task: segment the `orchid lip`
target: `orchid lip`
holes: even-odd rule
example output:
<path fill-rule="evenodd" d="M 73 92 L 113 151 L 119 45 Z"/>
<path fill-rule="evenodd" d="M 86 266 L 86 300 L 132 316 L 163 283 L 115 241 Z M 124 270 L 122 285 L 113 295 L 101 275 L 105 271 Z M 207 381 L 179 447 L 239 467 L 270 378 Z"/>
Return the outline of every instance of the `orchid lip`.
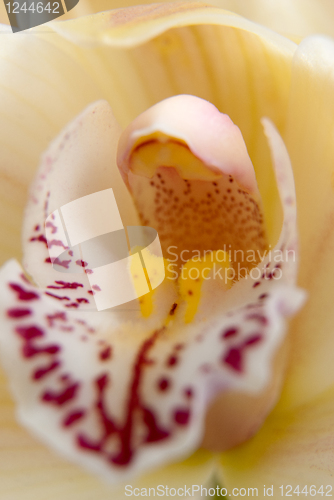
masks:
<path fill-rule="evenodd" d="M 187 146 L 192 154 L 206 165 L 206 174 L 210 176 L 210 171 L 216 175 L 221 174 L 234 176 L 243 187 L 251 192 L 258 193 L 254 170 L 248 155 L 240 130 L 233 123 L 228 116 L 219 112 L 216 107 L 204 100 L 190 95 L 178 95 L 160 102 L 134 120 L 123 133 L 119 141 L 117 157 L 119 167 L 125 181 L 129 168 L 129 158 L 135 148 L 147 141 L 158 138 L 161 143 L 165 142 L 169 138 Z"/>
<path fill-rule="evenodd" d="M 266 252 L 268 247 L 261 202 L 253 167 L 240 131 L 227 115 L 222 114 L 213 105 L 202 99 L 188 95 L 179 95 L 167 99 L 157 104 L 135 119 L 122 134 L 119 141 L 117 155 L 120 172 L 134 199 L 142 224 L 157 228 L 162 245 L 164 258 L 169 259 L 169 248 L 176 246 L 179 256 L 185 251 L 197 250 L 203 255 L 206 250 L 216 251 L 229 246 L 233 251 L 251 249 Z M 239 258 L 230 265 L 244 264 L 248 271 L 252 267 L 245 259 Z"/>
<path fill-rule="evenodd" d="M 88 167 L 92 157 L 107 159 L 97 166 L 104 173 L 112 155 L 103 154 L 110 146 L 110 136 L 105 131 L 111 130 L 114 123 L 107 103 L 99 102 L 87 108 L 53 144 L 45 157 L 28 207 L 25 233 L 29 259 L 38 248 L 45 275 L 45 285 L 39 289 L 26 280 L 19 265 L 12 261 L 1 270 L 0 288 L 2 332 L 0 339 L 2 360 L 10 378 L 13 392 L 18 403 L 21 421 L 48 444 L 76 462 L 116 483 L 190 454 L 200 446 L 205 432 L 205 419 L 209 408 L 224 391 L 259 394 L 266 389 L 273 375 L 272 363 L 275 353 L 284 340 L 286 317 L 296 312 L 304 299 L 295 285 L 296 262 L 289 257 L 281 265 L 282 279 L 278 282 L 271 278 L 276 267 L 267 254 L 258 267 L 265 270 L 260 278 L 240 280 L 227 290 L 218 288 L 214 282 L 203 282 L 198 301 L 192 299 L 197 293 L 196 284 L 186 280 L 177 287 L 166 279 L 155 291 L 154 306 L 147 316 L 138 312 L 122 315 L 88 313 L 83 319 L 84 304 L 81 300 L 88 291 L 84 282 L 60 281 L 51 265 L 45 262 L 47 247 L 36 234 L 45 218 L 45 211 L 51 213 L 64 203 L 63 182 L 55 183 L 57 169 L 62 167 L 74 150 L 89 147 L 87 164 L 75 166 L 88 177 L 80 178 L 81 196 L 92 194 L 84 191 L 96 177 Z M 250 184 L 255 175 L 243 146 L 226 141 L 227 153 L 218 179 L 184 179 L 179 172 L 184 172 L 184 166 L 158 166 L 152 176 L 145 174 L 145 164 L 132 172 L 129 165 L 120 164 L 143 225 L 152 227 L 158 232 L 163 252 L 172 243 L 180 250 L 212 250 L 212 255 L 231 239 L 232 246 L 267 247 L 261 206 L 256 186 Z M 289 160 L 283 143 L 274 127 L 266 120 L 265 127 L 273 150 L 279 190 L 282 194 L 284 225 L 277 246 L 278 250 L 296 248 L 295 195 Z M 211 176 L 214 156 L 198 157 Z M 234 149 L 246 163 L 226 165 Z M 125 142 L 126 130 L 120 141 L 119 151 L 130 151 Z M 92 127 L 97 143 L 89 143 Z M 184 161 L 195 152 L 189 147 Z M 170 156 L 174 161 L 177 151 L 172 149 Z M 160 145 L 170 146 L 169 141 L 163 140 Z M 220 450 L 225 443 L 215 443 Z M 28 269 L 35 268 L 30 259 Z M 228 129 L 235 134 L 234 124 Z M 196 266 L 206 265 L 205 259 Z"/>

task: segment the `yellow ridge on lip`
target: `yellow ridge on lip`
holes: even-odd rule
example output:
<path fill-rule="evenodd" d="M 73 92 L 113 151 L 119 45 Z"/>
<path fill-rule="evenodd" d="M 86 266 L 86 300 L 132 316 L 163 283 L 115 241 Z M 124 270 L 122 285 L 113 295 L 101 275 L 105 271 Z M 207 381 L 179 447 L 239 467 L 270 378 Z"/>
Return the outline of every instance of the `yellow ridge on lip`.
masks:
<path fill-rule="evenodd" d="M 185 322 L 190 323 L 194 318 L 198 309 L 202 293 L 202 287 L 205 280 L 210 279 L 209 275 L 214 268 L 217 266 L 222 269 L 227 270 L 232 269 L 229 258 L 228 253 L 223 251 L 223 259 L 218 259 L 218 252 L 221 256 L 221 251 L 217 251 L 206 252 L 202 258 L 195 257 L 186 262 L 182 267 L 178 281 L 180 297 L 187 305 L 185 315 Z M 224 272 L 225 278 L 223 284 L 228 290 L 232 285 L 232 281 L 227 272 Z"/>
<path fill-rule="evenodd" d="M 192 180 L 191 179 L 212 181 L 223 176 L 216 167 L 209 167 L 202 162 L 189 148 L 185 142 L 179 139 L 170 137 L 160 133 L 154 133 L 142 138 L 134 145 L 130 156 L 131 172 L 137 174 L 152 178 L 157 170 L 160 166 L 175 168 L 180 176 L 184 179 Z"/>
<path fill-rule="evenodd" d="M 160 265 L 162 257 L 155 255 L 144 248 L 138 246 L 130 250 L 132 254 L 139 252 L 144 252 L 145 258 L 145 266 L 143 266 L 144 273 L 148 284 L 149 284 L 150 292 L 139 297 L 139 302 L 141 313 L 144 318 L 150 317 L 154 309 L 154 299 L 157 288 L 156 287 L 156 283 L 160 283 L 162 278 Z M 142 264 L 137 260 L 133 260 L 131 263 L 130 271 L 135 290 L 139 295 L 142 289 L 142 284 L 140 279 L 142 268 Z M 171 271 L 169 271 L 168 261 L 163 258 L 165 269 L 165 279 L 172 279 Z M 150 274 L 151 280 L 148 277 Z"/>
<path fill-rule="evenodd" d="M 196 257 L 189 260 L 182 266 L 177 280 L 180 302 L 186 302 L 185 323 L 190 323 L 194 318 L 197 312 L 202 294 L 202 287 L 205 280 L 210 279 L 210 273 L 216 268 L 224 270 L 224 280 L 222 284 L 228 290 L 233 283 L 228 271 L 233 269 L 227 252 L 219 250 L 206 252 L 202 258 Z M 144 318 L 150 317 L 154 309 L 154 297 L 157 289 L 153 289 L 148 293 L 140 297 L 139 301 L 141 313 Z M 139 291 L 141 285 L 137 279 L 137 270 L 138 261 L 133 261 L 130 269 L 135 289 Z M 164 259 L 165 269 L 165 279 L 175 280 L 175 271 L 171 271 L 168 259 Z M 150 254 L 148 264 L 151 270 L 154 269 L 154 265 L 160 257 Z M 173 318 L 169 315 L 166 319 L 166 325 Z M 176 301 L 176 307 L 172 307 L 173 313 L 179 303 Z M 145 260 L 147 261 L 147 255 Z"/>

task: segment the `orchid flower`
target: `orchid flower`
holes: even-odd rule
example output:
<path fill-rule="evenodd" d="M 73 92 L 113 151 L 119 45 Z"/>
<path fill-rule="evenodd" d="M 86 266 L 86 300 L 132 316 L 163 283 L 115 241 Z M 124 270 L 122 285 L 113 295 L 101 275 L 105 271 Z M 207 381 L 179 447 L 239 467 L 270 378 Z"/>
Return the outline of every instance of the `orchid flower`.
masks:
<path fill-rule="evenodd" d="M 283 0 L 279 2 L 275 0 L 237 0 L 210 0 L 209 5 L 216 6 L 231 11 L 264 26 L 296 41 L 309 35 L 319 33 L 333 36 L 333 27 L 334 7 L 331 0 L 323 0 L 319 1 L 311 0 Z M 118 0 L 81 0 L 74 9 L 67 13 L 62 19 L 72 19 L 83 16 L 120 7 Z M 149 2 L 143 2 L 139 0 L 124 0 L 121 7 L 128 7 Z M 7 17 L 4 11 L 3 18 L 7 21 Z M 163 3 L 161 0 L 153 3 Z"/>
<path fill-rule="evenodd" d="M 292 41 L 231 13 L 197 4 L 180 3 L 115 11 L 37 29 L 34 37 L 5 35 L 7 48 L 1 60 L 4 78 L 1 120 L 3 147 L 1 221 L 11 229 L 1 238 L 2 257 L 17 256 L 22 187 L 32 178 L 36 159 L 53 136 L 59 134 L 45 153 L 28 200 L 23 229 L 24 267 L 39 287 L 29 281 L 18 264 L 10 260 L 1 270 L 1 356 L 18 407 L 20 421 L 70 460 L 116 484 L 130 480 L 146 487 L 158 484 L 202 484 L 216 471 L 228 488 L 257 486 L 262 494 L 264 484 L 309 484 L 328 484 L 331 422 L 330 305 L 330 227 L 332 146 L 329 138 L 333 125 L 329 99 L 332 83 L 330 66 L 334 53 L 332 41 L 312 36 L 297 47 Z M 300 284 L 309 291 L 309 303 L 294 321 L 285 340 L 285 319 L 301 306 L 303 294 L 296 288 L 296 261 L 289 259 L 276 268 L 267 255 L 261 263 L 266 268 L 259 279 L 241 279 L 228 289 L 208 281 L 193 289 L 192 280 L 164 282 L 134 314 L 84 312 L 86 285 L 68 274 L 65 282 L 51 269 L 41 229 L 47 216 L 64 203 L 112 186 L 125 225 L 144 223 L 158 228 L 164 250 L 177 238 L 177 249 L 197 248 L 195 243 L 182 239 L 182 212 L 175 221 L 166 216 L 170 200 L 162 200 L 163 226 L 152 206 L 160 183 L 178 191 L 176 204 L 187 211 L 191 235 L 195 233 L 196 210 L 190 205 L 205 200 L 216 209 L 221 195 L 231 197 L 229 210 L 250 208 L 256 228 L 255 249 L 297 250 L 296 207 L 293 178 L 287 151 L 272 121 L 282 133 L 294 166 L 301 245 Z M 4 394 L 2 434 L 8 442 L 4 491 L 14 498 L 56 498 L 64 494 L 72 498 L 110 497 L 110 488 L 54 455 L 12 422 L 12 405 Z M 198 241 L 202 248 L 218 252 L 217 235 L 223 222 L 219 211 L 217 225 L 209 224 L 216 237 L 206 236 L 209 225 L 201 212 L 204 230 Z M 282 220 L 262 122 L 269 142 L 283 209 L 283 230 L 278 238 Z M 282 400 L 258 432 L 259 427 L 277 399 L 283 374 L 287 374 Z M 238 246 L 238 232 L 230 224 L 229 243 Z M 117 146 L 119 167 L 131 195 L 127 192 L 115 165 Z M 288 370 L 284 372 L 284 348 L 290 347 Z M 322 164 L 316 178 L 311 167 L 315 162 Z M 81 110 L 81 114 L 59 133 L 62 126 Z M 159 160 L 167 156 L 173 162 L 167 167 Z M 276 270 L 282 270 L 282 280 L 274 280 Z M 185 292 L 190 290 L 196 297 L 195 305 Z M 189 191 L 195 192 L 195 199 L 188 204 Z M 30 453 L 23 454 L 21 446 L 27 446 Z M 208 100 L 229 116 L 222 115 Z M 255 168 L 255 175 L 242 136 Z M 239 230 L 248 228 L 246 219 Z"/>

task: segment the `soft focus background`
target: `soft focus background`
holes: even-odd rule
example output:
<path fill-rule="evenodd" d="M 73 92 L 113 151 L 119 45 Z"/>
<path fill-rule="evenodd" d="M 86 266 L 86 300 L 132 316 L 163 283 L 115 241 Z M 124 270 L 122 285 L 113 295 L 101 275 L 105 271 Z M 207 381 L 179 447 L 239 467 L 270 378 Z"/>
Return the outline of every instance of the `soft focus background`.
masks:
<path fill-rule="evenodd" d="M 312 462 L 312 477 L 318 473 L 326 485 L 333 468 L 333 356 L 334 344 L 333 285 L 334 281 L 333 250 L 334 199 L 330 181 L 334 162 L 333 75 L 334 48 L 322 40 L 313 46 L 308 41 L 301 48 L 294 71 L 289 129 L 286 133 L 295 170 L 301 218 L 300 226 L 303 252 L 301 286 L 309 290 L 312 300 L 293 323 L 295 364 L 290 371 L 285 397 L 293 411 L 273 414 L 257 438 L 226 458 L 224 464 L 231 481 L 237 482 L 241 467 L 243 484 L 250 486 L 250 478 L 260 484 L 278 481 L 287 484 L 284 478 L 294 471 L 299 481 L 307 482 Z M 147 81 L 132 78 L 130 59 L 125 58 L 120 79 L 111 77 L 118 76 L 119 61 L 116 49 L 110 56 L 103 49 L 82 55 L 80 49 L 65 43 L 58 49 L 32 36 L 27 44 L 20 42 L 22 35 L 14 34 L 6 46 L 5 35 L 0 46 L 2 61 L 1 111 L 2 177 L 0 185 L 0 200 L 3 204 L 0 222 L 4 236 L 2 258 L 19 257 L 20 228 L 27 186 L 37 165 L 40 154 L 64 124 L 75 116 L 87 103 L 102 97 L 113 97 L 112 104 L 119 116 L 124 111 L 112 91 L 124 86 L 124 101 L 133 107 L 125 117 L 125 122 L 141 112 L 145 102 L 145 87 L 134 84 Z M 111 499 L 110 491 L 92 477 L 54 455 L 15 423 L 14 406 L 7 391 L 4 377 L 0 373 L 0 461 L 2 470 L 0 500 Z M 334 37 L 334 0 L 212 0 L 205 3 L 229 9 L 283 34 L 297 42 L 309 34 L 320 33 Z M 253 94 L 259 98 L 253 121 L 267 112 L 283 128 L 288 99 L 290 66 L 277 59 L 277 65 L 269 65 L 261 44 L 252 44 L 250 35 L 245 33 L 238 38 L 244 48 L 238 54 L 257 64 L 246 79 L 240 64 L 240 77 L 228 82 L 235 96 L 241 87 L 247 110 Z M 152 3 L 144 0 L 80 0 L 79 4 L 63 19 L 121 7 Z M 243 100 L 227 98 L 219 105 L 228 111 L 243 111 Z M 229 34 L 226 29 L 224 61 L 233 59 Z M 132 51 L 143 66 L 148 61 L 144 46 Z M 219 46 L 213 43 L 211 66 L 216 70 L 215 58 L 221 55 Z M 0 0 L 0 21 L 8 25 L 4 2 Z M 187 467 L 197 474 L 196 464 L 190 458 Z M 200 79 L 191 78 L 190 89 L 202 83 Z M 157 93 L 170 92 L 167 82 L 164 90 L 159 83 Z M 212 40 L 203 29 L 203 40 L 208 43 Z M 263 83 L 274 93 L 262 92 Z M 176 463 L 169 471 L 173 475 L 179 467 Z M 277 88 L 271 82 L 272 72 L 277 81 Z M 135 99 L 131 98 L 132 85 L 136 88 Z M 80 66 L 81 58 L 87 65 L 87 71 Z M 238 119 L 247 131 L 248 122 Z M 47 101 L 51 88 L 54 93 L 52 100 Z M 42 107 L 45 101 L 48 105 L 46 113 Z M 323 399 L 317 396 L 327 389 Z M 194 75 L 197 67 L 191 65 Z M 72 91 L 81 88 L 83 93 Z"/>
<path fill-rule="evenodd" d="M 321 33 L 334 36 L 334 27 L 333 23 L 334 11 L 334 0 L 319 0 L 316 2 L 313 0 L 210 0 L 206 2 L 201 2 L 197 1 L 197 3 L 205 3 L 218 6 L 233 11 L 258 23 L 266 25 L 270 28 L 294 39 L 297 37 L 304 37 L 313 33 Z M 145 0 L 80 0 L 77 6 L 68 14 L 58 19 L 62 20 L 85 15 L 96 12 L 128 6 L 151 3 L 162 3 L 163 0 L 154 0 L 153 2 Z M 0 6 L 0 19 L 1 23 L 8 24 L 8 17 L 2 0 Z"/>

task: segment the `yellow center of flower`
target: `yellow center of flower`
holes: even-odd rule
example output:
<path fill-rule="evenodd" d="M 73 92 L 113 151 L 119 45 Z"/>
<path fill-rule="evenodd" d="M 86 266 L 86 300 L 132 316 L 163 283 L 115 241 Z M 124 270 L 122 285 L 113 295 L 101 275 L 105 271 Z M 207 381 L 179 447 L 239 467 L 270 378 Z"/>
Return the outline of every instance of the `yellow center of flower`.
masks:
<path fill-rule="evenodd" d="M 227 290 L 234 282 L 243 277 L 261 261 L 268 249 L 268 245 L 260 196 L 258 191 L 253 167 L 240 131 L 227 116 L 219 112 L 213 105 L 193 96 L 177 96 L 161 102 L 138 117 L 123 133 L 120 139 L 118 151 L 118 165 L 133 197 L 142 225 L 152 227 L 157 231 L 165 261 L 166 279 L 174 280 L 179 294 L 177 314 L 185 311 L 185 323 L 191 322 L 198 311 L 205 287 L 204 283 L 212 275 L 223 282 L 223 287 Z M 139 299 L 143 316 L 147 317 L 154 311 L 154 297 L 157 292 L 152 291 Z M 147 259 L 147 272 L 151 273 L 157 264 L 153 256 Z M 224 271 L 224 280 L 217 276 L 217 268 Z M 134 268 L 132 272 L 134 280 L 136 273 Z"/>
<path fill-rule="evenodd" d="M 186 143 L 182 140 L 170 137 L 160 133 L 155 133 L 144 137 L 137 141 L 132 149 L 131 160 L 131 169 L 132 173 L 152 178 L 155 174 L 158 168 L 162 166 L 167 167 L 173 167 L 178 173 L 181 178 L 191 180 L 214 181 L 222 177 L 221 173 L 212 167 L 209 169 L 204 165 L 202 161 L 193 154 Z"/>
<path fill-rule="evenodd" d="M 228 290 L 232 285 L 232 275 L 227 271 L 234 271 L 232 270 L 227 252 L 223 252 L 223 260 L 221 257 L 221 252 L 213 251 L 206 253 L 203 258 L 198 259 L 195 257 L 191 259 L 182 267 L 178 281 L 180 298 L 182 300 L 186 303 L 185 322 L 190 323 L 194 318 L 197 312 L 200 303 L 202 292 L 203 282 L 211 277 L 213 280 L 212 272 L 223 271 L 222 275 L 218 275 L 220 280 L 223 275 L 223 286 Z"/>
<path fill-rule="evenodd" d="M 165 279 L 170 280 L 177 283 L 179 298 L 176 304 L 184 302 L 186 304 L 184 318 L 185 323 L 190 323 L 195 318 L 202 296 L 202 290 L 205 280 L 215 279 L 214 273 L 221 282 L 221 286 L 227 290 L 233 285 L 233 269 L 231 266 L 228 253 L 219 251 L 209 251 L 202 257 L 195 257 L 187 261 L 182 267 L 178 275 L 177 281 L 175 278 L 175 271 L 168 260 L 164 258 L 165 270 Z M 157 290 L 155 287 L 156 283 L 160 283 L 162 279 L 160 261 L 161 257 L 154 255 L 144 248 L 136 247 L 131 253 L 141 252 L 141 255 L 144 259 L 144 271 L 150 290 L 150 292 L 140 297 L 139 301 L 141 313 L 144 318 L 148 318 L 154 311 L 154 301 Z M 133 260 L 130 269 L 134 287 L 139 296 L 141 292 L 142 288 L 142 282 L 140 278 L 141 272 L 141 264 L 137 260 Z M 166 324 L 172 319 L 170 314 L 166 319 Z M 151 281 L 147 277 L 151 276 Z"/>
<path fill-rule="evenodd" d="M 143 269 L 150 291 L 150 292 L 140 297 L 139 302 L 141 313 L 144 318 L 148 318 L 152 313 L 154 309 L 154 298 L 157 290 L 156 288 L 157 284 L 162 282 L 163 277 L 161 267 L 161 257 L 153 254 L 146 248 L 137 246 L 131 250 L 131 254 L 139 253 L 141 257 L 140 261 L 133 259 L 130 266 L 130 272 L 135 290 L 139 297 L 141 293 L 142 289 L 141 270 Z M 173 278 L 166 259 L 164 259 L 165 275 L 165 279 L 173 280 Z"/>

